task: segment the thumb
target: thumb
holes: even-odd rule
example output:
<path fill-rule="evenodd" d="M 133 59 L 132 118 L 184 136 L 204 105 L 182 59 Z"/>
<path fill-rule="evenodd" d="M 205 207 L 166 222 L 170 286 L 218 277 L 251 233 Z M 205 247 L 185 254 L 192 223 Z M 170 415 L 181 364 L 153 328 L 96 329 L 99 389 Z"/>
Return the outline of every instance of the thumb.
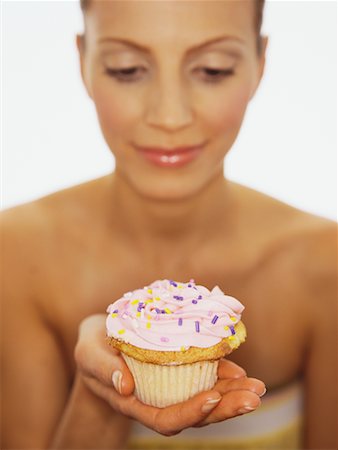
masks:
<path fill-rule="evenodd" d="M 74 352 L 75 359 L 78 367 L 84 376 L 96 379 L 100 382 L 109 387 L 114 386 L 118 393 L 124 395 L 129 395 L 133 393 L 135 386 L 133 378 L 126 364 L 120 354 L 119 351 L 109 346 L 105 331 L 105 322 L 106 316 L 102 314 L 87 317 L 81 322 L 79 330 L 79 337 Z"/>

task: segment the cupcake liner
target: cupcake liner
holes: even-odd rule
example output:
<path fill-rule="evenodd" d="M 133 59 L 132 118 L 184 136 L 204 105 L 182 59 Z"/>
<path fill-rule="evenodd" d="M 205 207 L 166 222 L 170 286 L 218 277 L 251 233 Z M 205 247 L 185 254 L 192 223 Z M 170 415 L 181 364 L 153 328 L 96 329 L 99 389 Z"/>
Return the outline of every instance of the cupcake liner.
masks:
<path fill-rule="evenodd" d="M 213 361 L 199 361 L 194 363 L 188 364 L 159 365 L 150 363 L 142 362 L 122 353 L 124 359 L 134 378 L 135 384 L 135 396 L 144 403 L 153 406 L 161 408 L 187 400 L 200 392 L 212 389 L 217 380 L 217 371 L 219 360 Z"/>

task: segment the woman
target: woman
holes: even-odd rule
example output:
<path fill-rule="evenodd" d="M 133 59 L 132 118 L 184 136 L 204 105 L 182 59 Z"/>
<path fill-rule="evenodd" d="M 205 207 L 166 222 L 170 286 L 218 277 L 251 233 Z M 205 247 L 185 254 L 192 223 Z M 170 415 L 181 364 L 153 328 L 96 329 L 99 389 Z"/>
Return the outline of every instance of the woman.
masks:
<path fill-rule="evenodd" d="M 84 85 L 95 105 L 102 133 L 117 162 L 112 174 L 3 212 L 5 262 L 3 372 L 4 448 L 169 448 L 203 448 L 335 448 L 335 392 L 336 370 L 332 357 L 335 353 L 335 250 L 336 227 L 333 222 L 304 212 L 224 178 L 223 161 L 238 135 L 249 101 L 253 97 L 263 75 L 267 39 L 260 36 L 262 1 L 212 2 L 148 2 L 91 0 L 82 4 L 85 18 L 85 36 L 76 36 Z M 161 409 L 145 406 L 133 396 L 133 379 L 121 357 L 104 342 L 106 305 L 124 293 L 163 277 L 184 281 L 191 278 L 211 288 L 216 284 L 246 305 L 243 319 L 248 329 L 248 342 L 220 365 L 218 382 L 215 388 L 179 405 Z M 327 360 L 333 365 L 326 371 Z"/>

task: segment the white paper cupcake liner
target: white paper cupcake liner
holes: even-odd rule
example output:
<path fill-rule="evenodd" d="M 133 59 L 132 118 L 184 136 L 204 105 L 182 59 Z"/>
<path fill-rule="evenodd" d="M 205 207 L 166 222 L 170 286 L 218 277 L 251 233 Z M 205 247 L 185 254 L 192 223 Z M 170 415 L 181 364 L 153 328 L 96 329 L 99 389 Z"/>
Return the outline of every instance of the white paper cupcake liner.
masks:
<path fill-rule="evenodd" d="M 200 392 L 211 389 L 215 384 L 217 380 L 217 371 L 219 360 L 215 361 L 202 361 L 189 364 L 173 365 L 158 365 L 139 361 L 123 353 L 121 353 L 134 378 L 136 388 L 134 393 L 139 400 L 146 404 L 157 407 L 164 407 L 187 400 Z"/>

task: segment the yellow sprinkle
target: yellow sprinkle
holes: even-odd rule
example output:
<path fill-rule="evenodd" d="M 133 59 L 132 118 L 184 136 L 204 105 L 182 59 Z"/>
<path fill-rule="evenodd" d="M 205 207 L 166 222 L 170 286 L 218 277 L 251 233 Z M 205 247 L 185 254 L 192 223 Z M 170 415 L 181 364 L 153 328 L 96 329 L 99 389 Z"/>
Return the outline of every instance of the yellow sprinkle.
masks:
<path fill-rule="evenodd" d="M 186 350 L 184 346 L 181 346 L 180 350 L 183 351 L 185 351 Z"/>
<path fill-rule="evenodd" d="M 235 338 L 236 337 L 232 335 L 227 338 L 230 340 L 234 340 Z"/>
<path fill-rule="evenodd" d="M 178 285 L 178 288 L 182 289 L 184 287 L 182 285 Z"/>
<path fill-rule="evenodd" d="M 160 297 L 155 297 L 155 300 L 160 301 L 161 300 Z"/>
<path fill-rule="evenodd" d="M 146 327 L 149 329 L 151 327 L 151 323 L 149 322 L 147 322 Z"/>
<path fill-rule="evenodd" d="M 229 326 L 224 326 L 224 330 L 227 330 L 225 331 L 229 330 Z"/>
<path fill-rule="evenodd" d="M 130 303 L 133 305 L 134 305 L 139 303 L 139 300 L 135 299 L 137 300 L 134 300 Z"/>
<path fill-rule="evenodd" d="M 148 289 L 147 292 L 151 294 L 152 294 L 152 289 Z"/>
<path fill-rule="evenodd" d="M 148 320 L 151 320 L 152 318 L 152 316 L 151 315 L 147 315 Z"/>
<path fill-rule="evenodd" d="M 118 334 L 124 334 L 125 333 L 125 329 L 122 329 L 118 331 Z"/>
<path fill-rule="evenodd" d="M 112 318 L 117 317 L 118 314 L 116 313 L 111 313 L 111 317 L 114 317 Z"/>
<path fill-rule="evenodd" d="M 142 316 L 141 315 L 141 312 L 137 312 L 136 315 L 138 317 Z"/>
<path fill-rule="evenodd" d="M 230 317 L 231 321 L 236 322 L 237 321 L 236 317 Z"/>
<path fill-rule="evenodd" d="M 167 308 L 163 309 L 165 310 L 165 312 L 169 314 L 173 312 L 169 309 Z"/>

